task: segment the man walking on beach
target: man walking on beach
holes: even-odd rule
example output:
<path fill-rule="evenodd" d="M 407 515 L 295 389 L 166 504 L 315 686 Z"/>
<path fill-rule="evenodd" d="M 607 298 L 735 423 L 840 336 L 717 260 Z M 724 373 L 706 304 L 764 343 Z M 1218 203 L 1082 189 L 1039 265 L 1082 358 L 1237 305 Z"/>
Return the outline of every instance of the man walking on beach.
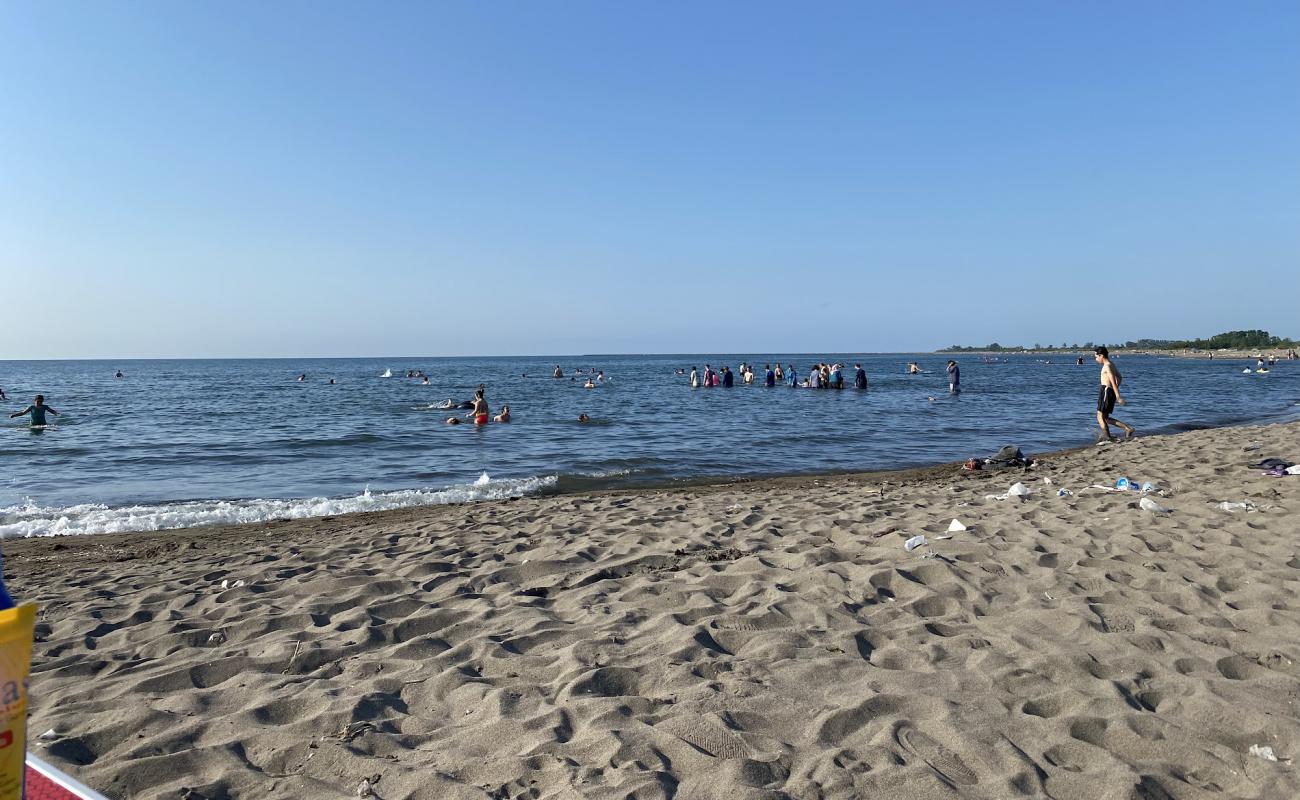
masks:
<path fill-rule="evenodd" d="M 1106 347 L 1100 346 L 1095 349 L 1095 360 L 1101 366 L 1099 394 L 1097 404 L 1097 418 L 1103 434 L 1107 441 L 1113 441 L 1108 424 L 1113 423 L 1125 431 L 1125 441 L 1132 439 L 1136 433 L 1134 428 L 1110 416 L 1116 404 L 1127 405 L 1120 393 L 1121 374 L 1111 361 Z"/>

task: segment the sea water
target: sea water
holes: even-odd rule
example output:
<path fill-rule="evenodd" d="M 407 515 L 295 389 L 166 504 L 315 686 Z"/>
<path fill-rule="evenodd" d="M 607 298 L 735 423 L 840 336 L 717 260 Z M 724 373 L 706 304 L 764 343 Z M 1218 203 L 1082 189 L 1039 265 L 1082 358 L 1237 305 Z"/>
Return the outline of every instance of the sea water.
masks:
<path fill-rule="evenodd" d="M 944 355 L 726 354 L 719 355 L 248 360 L 0 361 L 0 386 L 9 394 L 7 413 L 20 410 L 39 392 L 60 414 L 44 432 L 10 419 L 0 432 L 0 536 L 101 533 L 294 518 L 608 487 L 667 485 L 731 478 L 898 468 L 988 455 L 1010 442 L 1030 454 L 1093 442 L 1098 369 L 1089 356 L 1081 367 L 1072 356 L 1007 356 L 994 363 L 960 355 L 963 392 L 949 396 Z M 1114 413 L 1144 434 L 1298 416 L 1300 362 L 1280 362 L 1268 375 L 1242 374 L 1242 361 L 1125 356 L 1118 359 L 1127 405 Z M 841 361 L 850 388 L 856 361 L 868 371 L 869 390 L 817 390 L 761 386 L 765 363 L 794 364 L 802 377 L 816 360 Z M 483 383 L 494 415 L 508 402 L 514 423 L 447 426 L 446 418 L 467 413 L 436 408 L 443 400 L 468 400 Z M 736 371 L 735 388 L 690 389 L 687 376 L 674 373 L 707 364 Z M 591 390 L 574 370 L 604 370 L 606 382 Z M 740 384 L 740 362 L 755 364 L 755 385 Z M 430 385 L 404 375 L 417 368 L 429 375 Z M 919 376 L 906 373 L 911 360 L 924 370 Z M 565 377 L 551 377 L 558 363 Z"/>

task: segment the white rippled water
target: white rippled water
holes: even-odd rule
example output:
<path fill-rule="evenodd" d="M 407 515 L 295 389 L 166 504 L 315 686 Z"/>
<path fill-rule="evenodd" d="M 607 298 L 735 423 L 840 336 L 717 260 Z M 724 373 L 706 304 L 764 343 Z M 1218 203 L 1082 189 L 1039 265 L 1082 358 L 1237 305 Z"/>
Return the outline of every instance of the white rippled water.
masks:
<path fill-rule="evenodd" d="M 510 498 L 538 493 L 556 485 L 556 475 L 515 479 L 493 479 L 485 472 L 472 484 L 433 489 L 419 489 L 384 492 L 365 491 L 357 496 L 333 498 L 319 497 L 292 499 L 212 500 L 118 507 L 88 504 L 59 508 L 42 507 L 32 503 L 0 508 L 0 538 L 9 538 L 135 532 L 208 525 L 257 523 L 277 519 L 295 519 L 414 507 Z"/>

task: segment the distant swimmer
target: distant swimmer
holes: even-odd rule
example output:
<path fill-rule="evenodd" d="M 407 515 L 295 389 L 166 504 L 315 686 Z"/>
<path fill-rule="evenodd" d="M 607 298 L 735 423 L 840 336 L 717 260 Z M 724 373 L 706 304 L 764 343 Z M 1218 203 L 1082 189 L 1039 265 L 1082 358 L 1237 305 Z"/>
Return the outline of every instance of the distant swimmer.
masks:
<path fill-rule="evenodd" d="M 336 383 L 335 379 L 331 377 L 328 381 L 329 386 L 330 385 L 335 385 Z"/>
<path fill-rule="evenodd" d="M 116 379 L 120 379 L 124 378 L 124 377 L 123 373 L 119 370 L 117 370 L 114 376 Z"/>
<path fill-rule="evenodd" d="M 909 374 L 919 374 L 921 370 L 916 362 L 909 362 L 908 371 Z"/>
<path fill-rule="evenodd" d="M 778 379 L 778 373 L 769 365 L 765 365 L 765 375 L 764 379 L 766 387 L 774 387 Z M 779 371 L 779 362 L 777 368 Z"/>
<path fill-rule="evenodd" d="M 788 364 L 787 369 L 785 373 L 787 385 L 791 387 L 797 387 L 800 385 L 796 368 L 793 364 Z"/>
<path fill-rule="evenodd" d="M 1097 404 L 1097 418 L 1103 434 L 1108 441 L 1112 440 L 1108 423 L 1114 423 L 1125 431 L 1125 440 L 1133 439 L 1135 432 L 1134 428 L 1110 416 L 1116 404 L 1126 405 L 1125 399 L 1121 396 L 1119 388 L 1123 378 L 1110 359 L 1108 349 L 1102 345 L 1095 349 L 1095 361 L 1101 366 L 1099 394 Z"/>
<path fill-rule="evenodd" d="M 591 377 L 588 377 L 584 384 L 584 388 L 588 389 L 592 389 L 597 388 Z"/>
<path fill-rule="evenodd" d="M 563 373 L 562 369 L 559 365 L 555 365 L 553 376 L 558 379 L 563 377 Z"/>
<path fill-rule="evenodd" d="M 598 371 L 596 378 L 596 383 L 605 383 L 605 377 L 603 371 Z"/>
<path fill-rule="evenodd" d="M 698 388 L 700 385 L 700 380 L 699 375 L 695 366 L 690 367 L 690 382 L 691 388 Z"/>
<path fill-rule="evenodd" d="M 587 423 L 591 420 L 587 413 L 581 413 L 578 417 L 579 423 Z"/>
<path fill-rule="evenodd" d="M 950 386 L 950 393 L 954 395 L 961 393 L 960 382 L 960 369 L 955 360 L 948 360 L 946 369 Z"/>
<path fill-rule="evenodd" d="M 721 369 L 721 382 L 723 387 L 730 388 L 734 386 L 734 376 L 729 366 L 724 365 Z"/>
<path fill-rule="evenodd" d="M 511 422 L 511 415 L 508 405 L 503 405 L 501 412 L 494 418 L 494 421 L 500 423 L 507 423 Z"/>
<path fill-rule="evenodd" d="M 1078 356 L 1076 364 L 1079 365 L 1084 365 L 1084 359 L 1082 356 Z"/>
<path fill-rule="evenodd" d="M 490 414 L 490 410 L 487 402 L 485 398 L 485 389 L 481 387 L 476 391 L 473 408 L 474 423 L 477 425 L 484 425 L 489 422 Z"/>
<path fill-rule="evenodd" d="M 775 366 L 774 371 L 774 376 L 777 383 L 784 383 L 784 374 L 780 362 L 778 361 Z"/>
<path fill-rule="evenodd" d="M 441 410 L 447 410 L 457 408 L 457 402 L 453 399 L 450 398 L 432 407 Z"/>
<path fill-rule="evenodd" d="M 296 380 L 299 382 L 305 382 L 307 377 L 304 372 L 304 374 L 299 375 Z"/>
<path fill-rule="evenodd" d="M 426 376 L 425 376 L 422 381 L 422 385 L 430 385 L 430 381 L 428 377 Z"/>
<path fill-rule="evenodd" d="M 854 385 L 856 389 L 863 390 L 868 389 L 868 383 L 866 374 L 860 363 L 855 365 L 855 372 Z"/>
<path fill-rule="evenodd" d="M 30 425 L 33 427 L 43 427 L 47 425 L 46 414 L 47 412 L 56 416 L 60 415 L 56 410 L 49 406 L 45 405 L 43 395 L 37 394 L 34 399 L 33 404 L 22 410 L 9 415 L 10 419 L 26 415 L 30 415 Z"/>
<path fill-rule="evenodd" d="M 446 420 L 446 424 L 451 425 L 457 425 L 461 424 L 461 419 L 457 417 L 451 417 Z"/>
<path fill-rule="evenodd" d="M 7 398 L 2 388 L 0 388 L 0 401 L 5 401 L 8 399 Z"/>

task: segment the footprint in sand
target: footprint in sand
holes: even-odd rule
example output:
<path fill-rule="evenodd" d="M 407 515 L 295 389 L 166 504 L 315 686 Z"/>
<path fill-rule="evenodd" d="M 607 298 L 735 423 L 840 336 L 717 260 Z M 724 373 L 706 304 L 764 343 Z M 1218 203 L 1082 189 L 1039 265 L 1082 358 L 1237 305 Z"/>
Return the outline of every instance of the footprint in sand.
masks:
<path fill-rule="evenodd" d="M 950 784 L 960 786 L 978 784 L 978 777 L 962 760 L 958 755 L 948 750 L 926 734 L 904 723 L 896 733 L 896 738 L 903 747 L 919 757 L 944 780 Z"/>

